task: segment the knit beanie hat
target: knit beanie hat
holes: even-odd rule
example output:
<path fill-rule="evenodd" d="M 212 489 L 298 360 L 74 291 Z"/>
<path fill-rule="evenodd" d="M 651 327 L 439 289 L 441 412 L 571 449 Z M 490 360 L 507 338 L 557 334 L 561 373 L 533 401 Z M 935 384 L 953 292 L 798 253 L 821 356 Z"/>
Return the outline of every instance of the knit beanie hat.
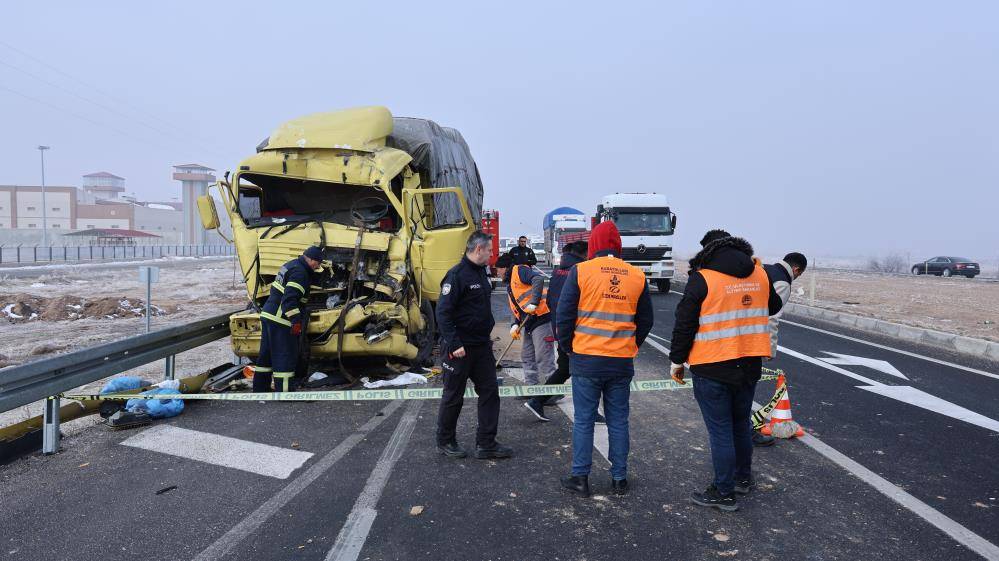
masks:
<path fill-rule="evenodd" d="M 618 230 L 615 224 L 611 221 L 605 221 L 594 227 L 589 238 L 588 257 L 590 259 L 594 258 L 597 252 L 612 250 L 615 256 L 620 256 L 622 247 L 622 241 Z"/>

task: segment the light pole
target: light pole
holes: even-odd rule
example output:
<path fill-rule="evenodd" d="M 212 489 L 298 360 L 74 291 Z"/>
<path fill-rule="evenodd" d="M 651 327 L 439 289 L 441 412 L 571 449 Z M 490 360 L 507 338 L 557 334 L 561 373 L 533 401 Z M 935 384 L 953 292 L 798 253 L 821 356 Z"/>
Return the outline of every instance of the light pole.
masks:
<path fill-rule="evenodd" d="M 42 214 L 42 228 L 43 232 L 42 245 L 47 247 L 47 204 L 46 197 L 45 174 L 44 151 L 51 148 L 47 146 L 40 145 L 36 148 L 40 151 L 41 159 L 41 168 Z"/>

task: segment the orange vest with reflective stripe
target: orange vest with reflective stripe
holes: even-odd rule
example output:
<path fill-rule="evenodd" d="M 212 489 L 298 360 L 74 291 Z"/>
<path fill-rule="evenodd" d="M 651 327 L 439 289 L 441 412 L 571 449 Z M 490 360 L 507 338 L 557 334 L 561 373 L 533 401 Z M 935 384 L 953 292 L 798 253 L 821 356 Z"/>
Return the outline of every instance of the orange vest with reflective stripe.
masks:
<path fill-rule="evenodd" d="M 768 357 L 771 352 L 769 330 L 769 284 L 767 273 L 756 259 L 753 273 L 748 278 L 738 278 L 715 271 L 703 269 L 699 270 L 707 285 L 707 295 L 702 303 L 699 319 L 699 327 L 687 363 L 694 365 L 720 362 L 745 357 Z"/>
<path fill-rule="evenodd" d="M 572 348 L 574 353 L 612 357 L 634 357 L 638 351 L 635 337 L 636 327 L 635 318 L 639 299 L 646 287 L 645 274 L 638 268 L 612 256 L 602 256 L 575 265 L 580 293 Z"/>
<path fill-rule="evenodd" d="M 549 308 L 547 304 L 547 289 L 543 290 L 540 300 L 535 311 L 530 314 L 528 314 L 521 309 L 530 302 L 532 292 L 532 288 L 531 284 L 523 283 L 520 279 L 518 268 L 527 265 L 514 265 L 511 272 L 510 285 L 510 292 L 508 299 L 508 303 L 514 315 L 520 321 L 524 314 L 531 315 L 543 315 L 549 313 Z"/>

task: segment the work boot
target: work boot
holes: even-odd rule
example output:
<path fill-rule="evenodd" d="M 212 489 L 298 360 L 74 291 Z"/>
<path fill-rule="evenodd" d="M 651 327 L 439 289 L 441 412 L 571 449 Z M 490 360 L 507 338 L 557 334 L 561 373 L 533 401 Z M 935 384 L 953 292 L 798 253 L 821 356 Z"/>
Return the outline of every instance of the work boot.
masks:
<path fill-rule="evenodd" d="M 765 435 L 758 431 L 754 431 L 752 435 L 752 442 L 754 446 L 759 447 L 764 447 L 771 446 L 775 444 L 776 440 L 773 436 L 769 436 Z"/>
<path fill-rule="evenodd" d="M 756 486 L 755 480 L 751 477 L 745 478 L 736 478 L 734 486 L 734 492 L 738 494 L 745 495 L 749 494 Z"/>
<path fill-rule="evenodd" d="M 465 458 L 468 454 L 455 440 L 444 444 L 438 444 L 437 447 L 441 454 L 453 458 Z"/>
<path fill-rule="evenodd" d="M 532 399 L 523 405 L 536 416 L 539 420 L 547 422 L 551 420 L 545 415 L 543 406 L 540 405 L 536 400 Z"/>
<path fill-rule="evenodd" d="M 628 481 L 625 477 L 624 479 L 612 479 L 612 491 L 617 495 L 626 495 L 629 489 L 629 485 Z"/>
<path fill-rule="evenodd" d="M 587 476 L 580 476 L 568 475 L 560 477 L 560 483 L 563 488 L 583 497 L 590 497 L 590 490 Z"/>
<path fill-rule="evenodd" d="M 735 493 L 727 495 L 721 495 L 715 486 L 711 485 L 703 492 L 695 492 L 691 494 L 690 500 L 697 505 L 717 509 L 728 512 L 734 512 L 739 508 L 736 502 Z"/>
<path fill-rule="evenodd" d="M 479 459 L 502 459 L 511 457 L 513 452 L 512 448 L 501 444 L 496 442 L 490 447 L 476 446 L 475 458 Z"/>

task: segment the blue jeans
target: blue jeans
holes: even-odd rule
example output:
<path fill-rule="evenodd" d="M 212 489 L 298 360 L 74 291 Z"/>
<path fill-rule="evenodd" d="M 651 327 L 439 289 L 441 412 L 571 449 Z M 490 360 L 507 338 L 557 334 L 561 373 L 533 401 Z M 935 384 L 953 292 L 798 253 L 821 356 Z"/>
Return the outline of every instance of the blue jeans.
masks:
<path fill-rule="evenodd" d="M 753 447 L 751 415 L 756 383 L 736 385 L 726 384 L 693 374 L 694 396 L 699 406 L 708 432 L 714 471 L 714 484 L 721 495 L 730 495 L 734 490 L 734 483 L 736 479 L 750 478 Z"/>
<path fill-rule="evenodd" d="M 594 426 L 598 405 L 602 395 L 609 439 L 609 459 L 611 463 L 611 474 L 613 479 L 625 479 L 627 475 L 627 461 L 630 443 L 629 436 L 629 405 L 631 377 L 589 377 L 573 375 L 572 379 L 572 398 L 574 410 L 572 476 L 587 476 L 591 472 Z"/>

